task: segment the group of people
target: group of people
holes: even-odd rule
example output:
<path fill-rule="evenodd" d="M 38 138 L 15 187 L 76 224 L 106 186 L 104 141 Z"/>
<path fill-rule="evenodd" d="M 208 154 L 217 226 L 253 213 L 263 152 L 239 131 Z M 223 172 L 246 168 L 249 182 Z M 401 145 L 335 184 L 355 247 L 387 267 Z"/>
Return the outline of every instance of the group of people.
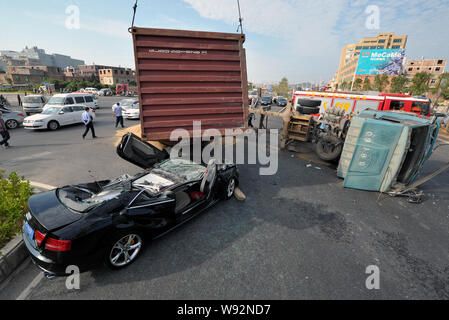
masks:
<path fill-rule="evenodd" d="M 91 131 L 93 139 L 97 138 L 93 122 L 93 119 L 89 112 L 89 108 L 86 108 L 82 115 L 82 120 L 85 126 L 85 131 L 82 136 L 84 140 L 85 138 L 89 132 L 90 131 Z M 121 103 L 117 103 L 112 107 L 113 115 L 114 115 L 116 119 L 115 125 L 116 129 L 120 123 L 122 128 L 125 128 L 124 124 L 123 115 L 123 109 L 120 104 Z"/>

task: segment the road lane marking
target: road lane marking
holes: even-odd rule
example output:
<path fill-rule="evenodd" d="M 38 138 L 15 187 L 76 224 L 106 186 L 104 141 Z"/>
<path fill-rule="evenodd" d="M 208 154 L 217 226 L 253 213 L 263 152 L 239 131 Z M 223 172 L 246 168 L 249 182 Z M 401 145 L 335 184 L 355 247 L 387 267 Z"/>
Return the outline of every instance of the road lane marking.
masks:
<path fill-rule="evenodd" d="M 41 271 L 33 280 L 22 292 L 16 299 L 17 300 L 26 300 L 31 293 L 33 289 L 37 287 L 39 284 L 44 278 L 44 275 Z"/>
<path fill-rule="evenodd" d="M 21 293 L 16 299 L 17 300 L 25 300 L 31 294 L 32 290 L 38 286 L 40 282 L 44 279 L 44 275 L 41 271 L 32 281 Z M 51 190 L 56 189 L 56 187 L 49 185 L 37 182 L 30 181 L 31 186 L 47 190 Z"/>

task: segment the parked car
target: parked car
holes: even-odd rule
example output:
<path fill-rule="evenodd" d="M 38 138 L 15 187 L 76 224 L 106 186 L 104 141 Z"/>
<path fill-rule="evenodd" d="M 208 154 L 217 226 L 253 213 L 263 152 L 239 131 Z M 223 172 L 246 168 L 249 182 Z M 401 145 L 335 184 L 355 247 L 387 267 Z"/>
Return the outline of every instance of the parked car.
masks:
<path fill-rule="evenodd" d="M 0 108 L 0 112 L 2 112 L 2 117 L 4 121 L 7 128 L 9 129 L 13 129 L 17 128 L 21 125 L 23 124 L 25 116 L 23 113 L 6 109 Z"/>
<path fill-rule="evenodd" d="M 89 93 L 93 95 L 98 95 L 98 91 L 99 93 L 98 89 L 94 88 L 87 88 L 86 87 L 85 92 Z"/>
<path fill-rule="evenodd" d="M 238 183 L 238 170 L 235 164 L 217 165 L 214 159 L 207 166 L 180 159 L 168 159 L 169 153 L 160 151 L 129 132 L 117 147 L 117 153 L 124 159 L 146 170 L 135 176 L 124 175 L 116 179 L 62 187 L 52 191 L 35 195 L 29 199 L 29 211 L 23 226 L 22 233 L 26 247 L 35 264 L 49 276 L 66 276 L 66 266 L 77 265 L 81 272 L 89 270 L 103 262 L 112 269 L 120 269 L 128 266 L 138 258 L 146 242 L 160 237 L 215 205 L 219 200 L 231 198 Z"/>
<path fill-rule="evenodd" d="M 23 110 L 26 114 L 28 116 L 32 113 L 39 113 L 43 111 L 43 108 L 46 102 L 46 99 L 44 95 L 28 95 L 23 98 Z"/>
<path fill-rule="evenodd" d="M 113 94 L 112 90 L 108 88 L 104 88 L 100 90 L 98 94 L 100 96 L 112 96 Z"/>
<path fill-rule="evenodd" d="M 138 103 L 137 104 L 133 104 L 129 107 L 126 108 L 123 112 L 123 116 L 125 119 L 134 120 L 139 120 L 140 118 L 140 107 Z"/>
<path fill-rule="evenodd" d="M 53 131 L 58 129 L 63 126 L 75 124 L 82 123 L 82 114 L 87 106 L 83 105 L 76 105 L 72 106 L 60 105 L 55 105 L 46 109 L 42 113 L 33 115 L 25 118 L 23 124 L 25 129 L 32 129 L 36 130 L 43 129 L 48 129 Z M 94 110 L 90 107 L 90 114 L 95 121 L 95 114 Z"/>
<path fill-rule="evenodd" d="M 283 107 L 287 106 L 288 102 L 288 100 L 286 98 L 282 97 L 278 97 L 277 100 L 277 105 L 281 107 Z"/>
<path fill-rule="evenodd" d="M 59 94 L 53 95 L 50 99 L 45 105 L 43 109 L 44 110 L 51 107 L 55 106 L 66 105 L 85 105 L 93 109 L 98 109 L 99 107 L 98 100 L 91 94 L 84 93 L 78 92 L 80 93 Z"/>
<path fill-rule="evenodd" d="M 127 110 L 129 108 L 139 107 L 139 103 L 138 99 L 134 99 L 136 98 L 132 99 L 124 99 L 119 101 L 120 105 L 121 106 L 123 110 Z M 112 107 L 113 108 L 115 105 L 112 106 Z"/>
<path fill-rule="evenodd" d="M 261 105 L 263 106 L 267 106 L 272 104 L 272 97 L 270 96 L 263 96 L 261 99 Z"/>

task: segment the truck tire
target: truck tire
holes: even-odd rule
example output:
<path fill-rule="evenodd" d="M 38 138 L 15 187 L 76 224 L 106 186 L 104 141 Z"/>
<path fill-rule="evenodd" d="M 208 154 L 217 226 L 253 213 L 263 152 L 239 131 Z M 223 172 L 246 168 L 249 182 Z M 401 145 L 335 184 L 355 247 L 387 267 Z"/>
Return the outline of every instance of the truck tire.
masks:
<path fill-rule="evenodd" d="M 318 140 L 316 146 L 316 152 L 319 158 L 325 161 L 332 161 L 336 160 L 340 157 L 343 148 L 343 144 L 340 139 L 330 135 L 322 135 Z"/>
<path fill-rule="evenodd" d="M 305 107 L 316 107 L 314 108 L 321 106 L 321 101 L 314 100 L 302 99 L 298 99 L 298 105 Z"/>
<path fill-rule="evenodd" d="M 316 107 L 310 107 L 302 106 L 298 106 L 297 108 L 297 112 L 299 112 L 301 114 L 319 114 L 320 112 L 320 108 Z"/>

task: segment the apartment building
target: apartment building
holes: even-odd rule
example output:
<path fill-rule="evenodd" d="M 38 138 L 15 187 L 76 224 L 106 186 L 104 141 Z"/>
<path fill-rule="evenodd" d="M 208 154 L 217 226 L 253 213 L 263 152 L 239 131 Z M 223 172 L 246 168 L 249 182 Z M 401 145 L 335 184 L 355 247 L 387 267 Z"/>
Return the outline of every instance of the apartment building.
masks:
<path fill-rule="evenodd" d="M 114 67 L 110 68 L 100 69 L 99 72 L 100 83 L 104 85 L 115 85 L 119 83 L 123 84 L 127 83 L 136 82 L 136 73 L 132 69 L 126 68 L 117 68 Z"/>
<path fill-rule="evenodd" d="M 423 56 L 421 59 L 414 59 L 408 60 L 406 65 L 405 72 L 406 77 L 411 81 L 416 73 L 422 72 L 426 72 L 431 74 L 431 78 L 428 85 L 432 88 L 435 87 L 438 81 L 438 77 L 443 73 L 444 73 L 447 60 L 445 59 L 426 59 L 425 60 Z"/>

